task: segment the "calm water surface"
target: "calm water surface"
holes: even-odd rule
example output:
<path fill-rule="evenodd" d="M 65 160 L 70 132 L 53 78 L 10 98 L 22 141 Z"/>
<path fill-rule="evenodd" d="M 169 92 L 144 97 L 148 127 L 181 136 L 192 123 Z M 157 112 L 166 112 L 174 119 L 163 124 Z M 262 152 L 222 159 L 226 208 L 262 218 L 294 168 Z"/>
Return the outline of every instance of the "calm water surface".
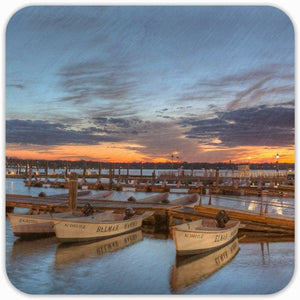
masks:
<path fill-rule="evenodd" d="M 235 241 L 229 245 L 205 256 L 191 256 L 183 260 L 178 260 L 172 238 L 162 234 L 156 235 L 138 231 L 104 241 L 85 244 L 74 244 L 67 246 L 58 243 L 55 237 L 26 241 L 14 237 L 8 220 L 6 218 L 6 269 L 8 277 L 13 285 L 18 289 L 28 294 L 268 294 L 278 292 L 287 285 L 293 276 L 294 268 L 294 242 L 280 242 L 253 241 L 246 239 Z M 40 191 L 45 191 L 47 195 L 68 192 L 63 189 L 28 188 L 24 187 L 23 181 L 15 179 L 6 179 L 6 193 L 38 195 Z M 124 193 L 115 193 L 114 197 L 119 198 L 132 195 Z M 136 193 L 135 198 L 140 199 L 150 194 Z M 16 209 L 15 213 L 23 213 L 25 209 Z M 171 195 L 171 199 L 175 199 L 179 195 Z"/>

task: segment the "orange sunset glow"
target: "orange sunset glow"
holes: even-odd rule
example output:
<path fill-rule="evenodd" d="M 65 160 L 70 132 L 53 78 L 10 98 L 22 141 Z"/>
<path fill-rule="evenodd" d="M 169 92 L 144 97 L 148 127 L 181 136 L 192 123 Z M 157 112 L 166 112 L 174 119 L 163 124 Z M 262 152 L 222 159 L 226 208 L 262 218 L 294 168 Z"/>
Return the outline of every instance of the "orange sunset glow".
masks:
<path fill-rule="evenodd" d="M 33 149 L 21 150 L 17 148 L 6 151 L 6 156 L 22 159 L 58 160 L 70 160 L 68 161 L 84 160 L 110 162 L 121 162 L 125 163 L 140 162 L 140 161 L 157 163 L 172 162 L 171 153 L 169 157 L 156 156 L 158 157 L 153 157 L 145 155 L 136 149 L 141 146 L 125 144 L 110 145 L 95 145 L 86 146 L 72 145 L 68 145 L 53 147 L 50 149 L 37 151 Z M 260 147 L 235 147 L 237 148 L 225 149 L 221 149 L 217 148 L 213 149 L 207 149 L 189 159 L 185 159 L 185 157 L 176 158 L 179 154 L 174 155 L 174 161 L 201 162 L 228 162 L 230 159 L 232 163 L 274 163 L 276 160 L 276 155 L 279 154 L 279 163 L 295 163 L 294 148 Z M 218 157 L 227 157 L 223 160 L 218 160 Z M 135 148 L 133 151 L 130 148 Z"/>

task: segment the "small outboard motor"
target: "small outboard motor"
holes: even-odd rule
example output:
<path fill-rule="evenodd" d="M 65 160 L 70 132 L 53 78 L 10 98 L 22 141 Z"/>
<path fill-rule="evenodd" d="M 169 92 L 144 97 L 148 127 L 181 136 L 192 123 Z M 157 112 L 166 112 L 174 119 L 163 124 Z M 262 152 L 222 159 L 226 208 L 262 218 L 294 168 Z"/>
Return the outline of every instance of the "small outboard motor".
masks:
<path fill-rule="evenodd" d="M 136 201 L 135 197 L 131 196 L 127 199 L 127 201 L 136 202 Z"/>
<path fill-rule="evenodd" d="M 89 216 L 93 214 L 94 212 L 94 208 L 89 204 L 91 203 L 86 203 L 82 209 L 82 211 L 81 209 L 82 213 L 86 216 Z"/>
<path fill-rule="evenodd" d="M 225 210 L 220 210 L 217 214 L 215 218 L 215 219 L 217 223 L 217 227 L 222 228 L 224 228 L 226 224 L 230 219 L 228 215 Z"/>
<path fill-rule="evenodd" d="M 132 209 L 134 208 L 129 207 L 125 209 L 124 220 L 127 220 L 131 218 L 135 213 L 136 212 Z"/>

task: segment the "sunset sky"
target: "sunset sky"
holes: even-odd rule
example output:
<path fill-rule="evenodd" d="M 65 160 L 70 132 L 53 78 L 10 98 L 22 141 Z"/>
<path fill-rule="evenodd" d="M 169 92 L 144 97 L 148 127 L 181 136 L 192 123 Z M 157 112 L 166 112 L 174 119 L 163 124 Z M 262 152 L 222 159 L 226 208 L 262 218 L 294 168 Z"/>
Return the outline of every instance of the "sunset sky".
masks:
<path fill-rule="evenodd" d="M 264 162 L 275 162 L 278 153 L 282 162 L 294 162 L 295 125 L 294 114 L 295 105 L 294 84 L 294 28 L 288 16 L 278 9 L 268 6 L 160 6 L 93 6 L 37 6 L 20 9 L 9 21 L 6 33 L 6 156 L 31 159 L 55 159 L 127 162 L 170 161 L 173 153 L 174 159 L 190 162 Z"/>

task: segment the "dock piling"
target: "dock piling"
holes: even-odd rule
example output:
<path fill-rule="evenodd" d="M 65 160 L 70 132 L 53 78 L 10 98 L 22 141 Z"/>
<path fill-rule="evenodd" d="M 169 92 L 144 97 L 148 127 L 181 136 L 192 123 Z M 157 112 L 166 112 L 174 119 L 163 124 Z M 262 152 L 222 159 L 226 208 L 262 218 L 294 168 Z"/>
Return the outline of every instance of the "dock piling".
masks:
<path fill-rule="evenodd" d="M 260 211 L 260 216 L 264 215 L 263 214 L 263 196 L 261 196 L 261 200 Z"/>
<path fill-rule="evenodd" d="M 210 195 L 208 205 L 211 205 L 211 200 L 212 202 L 211 197 L 211 193 Z"/>
<path fill-rule="evenodd" d="M 70 210 L 72 210 L 76 209 L 77 205 L 77 197 L 78 181 L 78 177 L 76 173 L 72 172 L 69 177 L 70 181 L 69 182 L 69 189 L 68 206 Z"/>

